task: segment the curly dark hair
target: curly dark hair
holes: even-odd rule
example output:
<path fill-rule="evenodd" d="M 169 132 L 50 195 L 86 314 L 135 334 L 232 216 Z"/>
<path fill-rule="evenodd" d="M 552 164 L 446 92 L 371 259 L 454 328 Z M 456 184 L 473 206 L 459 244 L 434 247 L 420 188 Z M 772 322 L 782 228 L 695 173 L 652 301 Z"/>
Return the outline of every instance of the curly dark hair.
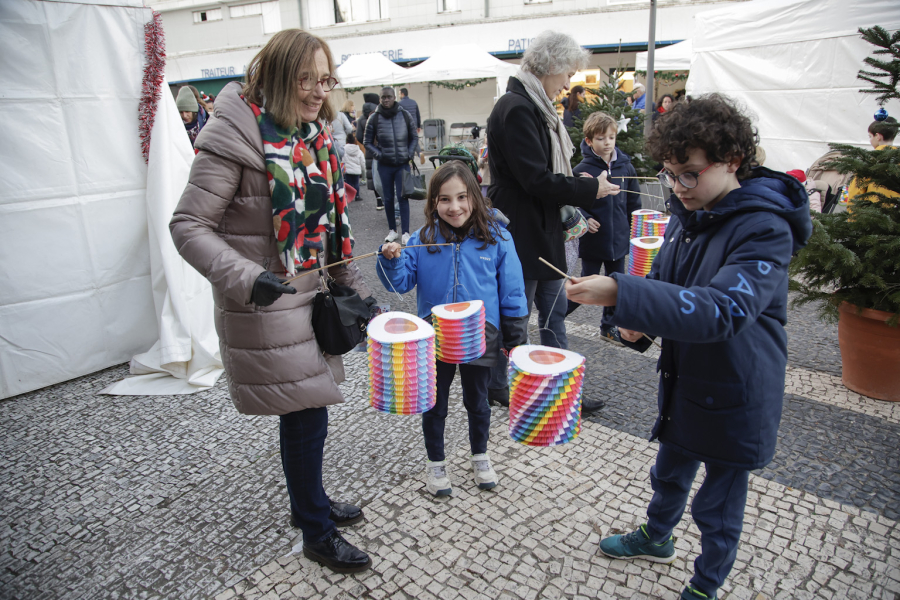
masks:
<path fill-rule="evenodd" d="M 661 163 L 665 161 L 683 163 L 688 161 L 688 152 L 693 149 L 702 149 L 711 163 L 729 162 L 736 157 L 741 156 L 741 164 L 736 174 L 739 180 L 747 177 L 756 154 L 756 146 L 759 141 L 758 133 L 751 121 L 732 100 L 720 94 L 709 94 L 694 98 L 689 102 L 677 103 L 667 112 L 660 115 L 652 132 L 647 141 L 647 148 L 653 159 Z"/>

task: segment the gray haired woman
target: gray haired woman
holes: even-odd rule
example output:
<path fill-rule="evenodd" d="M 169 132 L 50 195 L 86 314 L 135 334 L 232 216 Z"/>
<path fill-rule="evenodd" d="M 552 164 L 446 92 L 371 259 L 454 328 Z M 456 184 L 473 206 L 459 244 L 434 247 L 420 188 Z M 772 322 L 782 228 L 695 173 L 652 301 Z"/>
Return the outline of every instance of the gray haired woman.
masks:
<path fill-rule="evenodd" d="M 574 177 L 570 161 L 575 149 L 553 103 L 554 99 L 569 88 L 571 77 L 588 63 L 589 54 L 568 34 L 546 31 L 535 38 L 524 55 L 521 68 L 509 81 L 506 94 L 499 99 L 487 122 L 491 178 L 488 194 L 493 204 L 510 219 L 509 227 L 523 268 L 529 313 L 533 304 L 538 309 L 541 344 L 566 349 L 567 340 L 564 322 L 567 304 L 560 275 L 538 259 L 544 259 L 564 273 L 567 269 L 564 242 L 564 230 L 559 208 L 565 205 L 590 208 L 596 199 L 619 192 L 619 186 L 610 183 L 604 178 Z M 505 363 L 494 368 L 488 398 L 504 405 L 509 404 Z M 586 402 L 582 410 L 589 411 L 601 407 Z"/>

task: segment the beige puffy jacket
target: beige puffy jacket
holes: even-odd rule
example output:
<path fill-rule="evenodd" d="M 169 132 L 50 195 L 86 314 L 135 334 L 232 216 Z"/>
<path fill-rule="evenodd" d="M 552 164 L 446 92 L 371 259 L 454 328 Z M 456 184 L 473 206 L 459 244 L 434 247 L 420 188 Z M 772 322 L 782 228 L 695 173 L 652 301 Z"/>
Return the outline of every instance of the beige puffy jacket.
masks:
<path fill-rule="evenodd" d="M 313 274 L 291 283 L 299 293 L 283 296 L 266 308 L 250 302 L 254 282 L 265 269 L 284 277 L 274 236 L 271 202 L 260 133 L 252 111 L 239 95 L 241 88 L 237 82 L 227 85 L 218 96 L 213 115 L 196 140 L 195 149 L 200 150 L 194 160 L 188 182 L 169 226 L 179 254 L 212 283 L 215 306 L 215 322 L 231 398 L 238 411 L 245 414 L 280 414 L 344 402 L 337 385 L 344 379 L 342 358 L 322 354 L 311 327 L 312 304 L 320 279 Z M 364 298 L 372 295 L 355 265 L 330 268 L 330 274 L 339 282 L 354 288 Z"/>

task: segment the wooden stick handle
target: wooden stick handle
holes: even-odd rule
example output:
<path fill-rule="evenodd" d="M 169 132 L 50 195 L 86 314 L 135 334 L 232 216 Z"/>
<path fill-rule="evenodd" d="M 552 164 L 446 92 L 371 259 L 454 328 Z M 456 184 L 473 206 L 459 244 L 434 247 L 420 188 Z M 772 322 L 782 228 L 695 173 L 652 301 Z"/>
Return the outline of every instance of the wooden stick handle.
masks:
<path fill-rule="evenodd" d="M 655 345 L 661 349 L 663 349 L 662 348 L 661 344 L 660 344 L 653 339 L 649 337 L 646 333 L 642 333 L 643 337 L 647 338 L 649 340 Z"/>
<path fill-rule="evenodd" d="M 539 260 L 561 275 L 568 280 L 568 279 L 572 279 L 567 274 L 563 272 L 547 261 L 541 257 L 539 257 Z"/>
<path fill-rule="evenodd" d="M 377 251 L 347 259 L 334 263 L 306 271 L 282 282 L 284 285 L 311 274 L 334 266 L 338 266 L 353 261 L 375 256 L 380 253 Z M 402 248 L 409 248 L 435 246 L 448 246 L 453 244 L 451 243 L 437 243 L 433 244 L 424 244 L 409 246 L 405 246 Z"/>

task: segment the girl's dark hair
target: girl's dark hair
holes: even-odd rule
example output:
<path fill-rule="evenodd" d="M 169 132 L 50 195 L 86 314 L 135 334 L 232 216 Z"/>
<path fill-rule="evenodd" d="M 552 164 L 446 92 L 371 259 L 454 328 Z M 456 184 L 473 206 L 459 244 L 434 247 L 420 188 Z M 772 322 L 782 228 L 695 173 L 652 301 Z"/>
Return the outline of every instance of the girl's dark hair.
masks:
<path fill-rule="evenodd" d="M 689 102 L 676 103 L 668 112 L 661 114 L 647 141 L 647 148 L 653 159 L 661 163 L 665 161 L 683 163 L 688 161 L 688 152 L 693 149 L 702 149 L 711 163 L 728 162 L 738 156 L 742 160 L 736 174 L 738 179 L 746 179 L 756 155 L 756 146 L 759 140 L 757 130 L 732 100 L 720 94 L 708 94 L 693 99 Z"/>
<path fill-rule="evenodd" d="M 668 94 L 663 94 L 658 100 L 657 104 L 661 105 L 664 99 L 667 97 L 674 103 L 675 101 L 674 95 L 666 93 Z"/>
<path fill-rule="evenodd" d="M 578 96 L 579 93 L 584 93 L 584 87 L 580 85 L 576 85 L 570 89 L 568 109 L 570 113 L 574 113 L 578 108 L 580 102 L 581 102 Z"/>
<path fill-rule="evenodd" d="M 452 242 L 460 242 L 470 237 L 484 243 L 478 250 L 483 250 L 489 245 L 495 245 L 497 241 L 494 236 L 497 225 L 491 210 L 490 200 L 483 196 L 476 178 L 467 165 L 461 160 L 449 160 L 437 169 L 432 176 L 428 188 L 428 193 L 425 209 L 426 224 L 423 228 L 420 237 L 423 244 L 433 244 L 437 242 L 436 233 L 438 229 L 446 240 Z M 439 218 L 437 209 L 440 190 L 445 183 L 454 178 L 459 178 L 466 186 L 471 212 L 469 218 L 460 229 L 455 229 Z M 432 246 L 427 249 L 429 253 L 440 252 L 441 248 Z"/>
<path fill-rule="evenodd" d="M 346 138 L 346 143 L 349 144 L 356 144 L 357 141 L 355 135 L 351 132 L 352 133 L 347 133 Z"/>

